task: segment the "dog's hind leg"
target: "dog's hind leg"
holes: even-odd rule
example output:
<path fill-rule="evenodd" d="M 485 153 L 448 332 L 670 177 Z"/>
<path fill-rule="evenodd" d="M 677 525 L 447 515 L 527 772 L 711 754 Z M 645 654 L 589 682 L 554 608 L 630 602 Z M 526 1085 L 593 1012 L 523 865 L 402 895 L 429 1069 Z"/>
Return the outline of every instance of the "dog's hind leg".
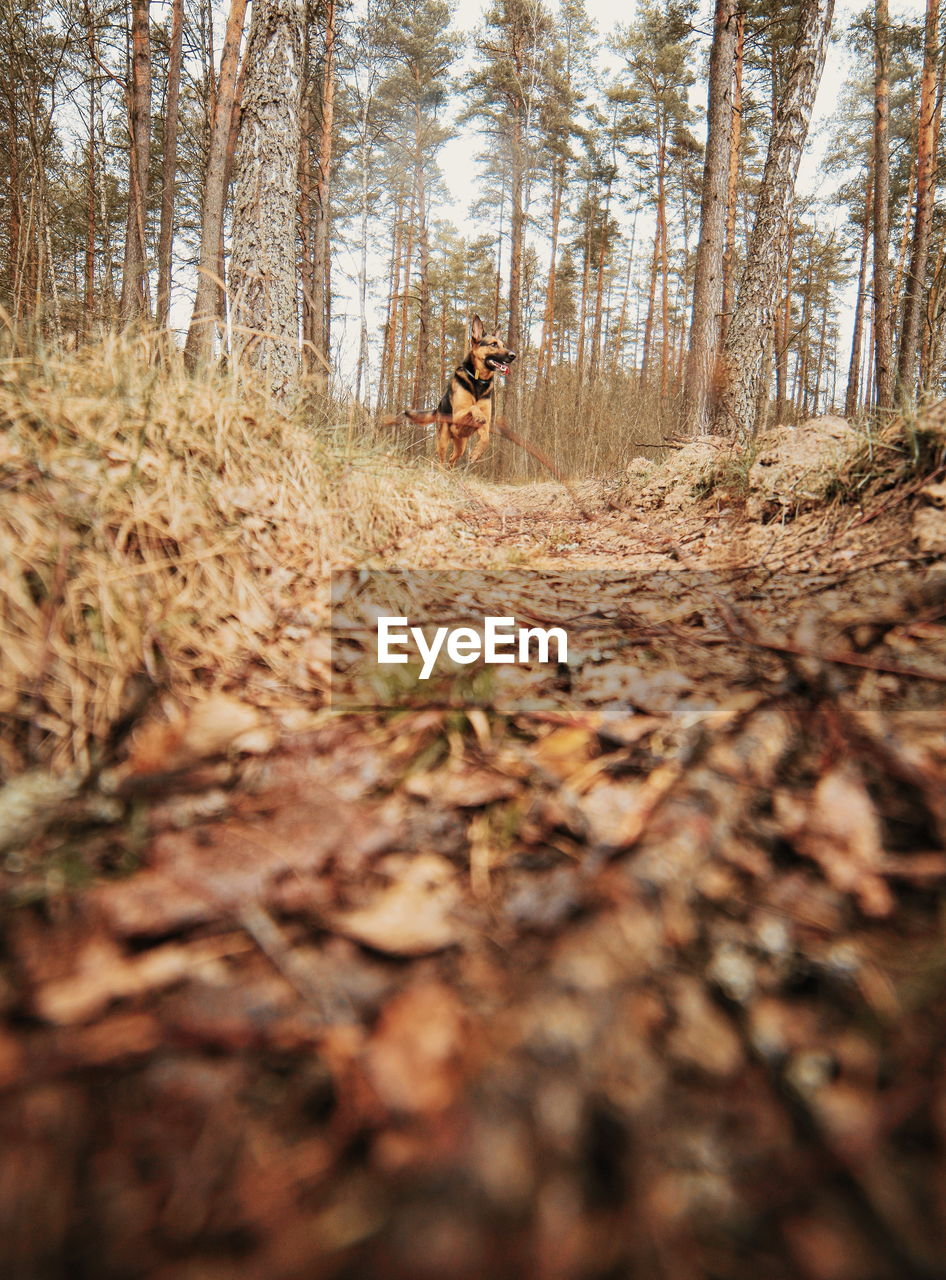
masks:
<path fill-rule="evenodd" d="M 441 466 L 445 466 L 447 453 L 450 441 L 449 423 L 441 421 L 437 423 L 436 436 L 436 444 L 438 459 Z"/>
<path fill-rule="evenodd" d="M 468 441 L 467 436 L 463 436 L 454 439 L 454 452 L 449 464 L 450 468 L 455 467 L 465 452 Z"/>

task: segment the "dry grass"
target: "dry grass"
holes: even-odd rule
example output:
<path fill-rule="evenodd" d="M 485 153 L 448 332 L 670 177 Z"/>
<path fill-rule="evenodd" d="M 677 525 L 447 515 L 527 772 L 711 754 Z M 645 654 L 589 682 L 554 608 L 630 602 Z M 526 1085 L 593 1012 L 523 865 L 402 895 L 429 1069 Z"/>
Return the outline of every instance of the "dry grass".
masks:
<path fill-rule="evenodd" d="M 572 368 L 556 369 L 548 386 L 537 391 L 525 390 L 520 397 L 519 422 L 510 419 L 510 425 L 535 447 L 548 455 L 568 478 L 613 478 L 623 475 L 629 463 L 637 456 L 652 461 L 665 457 L 661 442 L 679 427 L 676 405 L 661 398 L 658 387 L 641 387 L 638 374 L 618 372 L 599 379 L 579 378 Z M 493 439 L 481 472 L 489 479 L 516 481 L 549 478 L 539 463 L 508 442 Z"/>
<path fill-rule="evenodd" d="M 281 416 L 257 394 L 221 377 L 190 377 L 175 354 L 114 339 L 65 361 L 12 353 L 0 364 L 0 780 L 34 764 L 86 771 L 103 758 L 107 745 L 157 688 L 208 688 L 253 681 L 275 698 L 288 689 L 306 695 L 307 668 L 299 653 L 312 622 L 325 615 L 327 574 L 332 567 L 369 563 L 416 528 L 448 513 L 452 505 L 436 472 L 409 469 L 385 456 L 354 445 L 351 431 L 321 432 Z"/>

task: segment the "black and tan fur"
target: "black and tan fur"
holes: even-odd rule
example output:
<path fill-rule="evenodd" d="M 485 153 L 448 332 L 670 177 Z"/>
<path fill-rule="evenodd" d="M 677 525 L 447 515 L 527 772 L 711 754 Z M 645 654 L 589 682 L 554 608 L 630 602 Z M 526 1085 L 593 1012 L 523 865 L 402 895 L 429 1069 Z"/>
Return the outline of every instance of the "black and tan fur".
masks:
<path fill-rule="evenodd" d="M 485 334 L 480 316 L 474 315 L 471 326 L 471 344 L 465 360 L 456 369 L 436 411 L 405 410 L 406 417 L 415 422 L 425 423 L 435 422 L 437 451 L 441 465 L 455 466 L 463 455 L 470 439 L 477 435 L 469 460 L 473 464 L 481 458 L 489 442 L 492 417 L 493 382 L 496 371 L 505 373 L 516 356 L 495 333 Z M 447 464 L 447 451 L 452 442 L 454 453 Z"/>

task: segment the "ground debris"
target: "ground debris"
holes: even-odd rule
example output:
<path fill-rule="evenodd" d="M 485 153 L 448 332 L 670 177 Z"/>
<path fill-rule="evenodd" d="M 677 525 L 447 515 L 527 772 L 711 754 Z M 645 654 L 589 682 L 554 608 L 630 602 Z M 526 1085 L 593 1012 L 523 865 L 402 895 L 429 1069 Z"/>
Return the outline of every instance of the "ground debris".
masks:
<path fill-rule="evenodd" d="M 470 504 L 468 523 L 485 569 L 516 550 L 570 591 L 573 566 L 638 574 L 600 584 L 595 617 L 621 620 L 639 665 L 603 651 L 526 708 L 512 683 L 487 704 L 289 718 L 243 694 L 214 694 L 133 733 L 110 792 L 145 814 L 140 848 L 90 885 L 67 880 L 82 841 L 54 827 L 2 864 L 9 899 L 0 985 L 0 1263 L 17 1280 L 72 1275 L 357 1280 L 586 1280 L 631 1275 L 679 1280 L 929 1280 L 944 1274 L 946 948 L 939 901 L 946 876 L 946 640 L 936 566 L 908 564 L 887 578 L 873 561 L 913 555 L 908 514 L 896 508 L 854 529 L 809 510 L 784 526 L 734 523 L 715 497 L 697 510 L 678 465 L 671 515 L 644 520 L 583 495 L 596 521 L 559 534 L 569 508 L 540 485 Z"/>

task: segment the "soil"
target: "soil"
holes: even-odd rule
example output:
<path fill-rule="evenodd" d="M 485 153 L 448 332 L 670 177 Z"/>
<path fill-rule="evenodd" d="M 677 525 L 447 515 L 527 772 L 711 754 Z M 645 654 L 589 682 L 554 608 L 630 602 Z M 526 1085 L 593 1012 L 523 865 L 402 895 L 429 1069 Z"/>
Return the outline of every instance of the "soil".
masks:
<path fill-rule="evenodd" d="M 124 822 L 62 822 L 5 865 L 6 936 L 0 1023 L 0 1252 L 5 1276 L 393 1280 L 618 1280 L 878 1280 L 946 1276 L 946 716 L 946 583 L 936 560 L 912 542 L 913 492 L 878 493 L 862 506 L 825 506 L 765 523 L 749 519 L 739 493 L 651 506 L 617 487 L 470 484 L 458 519 L 386 554 L 388 565 L 475 571 L 483 583 L 526 570 L 573 598 L 598 580 L 594 603 L 602 633 L 626 647 L 591 646 L 567 679 L 526 698 L 514 683 L 486 701 L 231 719 L 236 691 L 194 720 L 135 738 L 100 805 L 124 805 Z"/>

